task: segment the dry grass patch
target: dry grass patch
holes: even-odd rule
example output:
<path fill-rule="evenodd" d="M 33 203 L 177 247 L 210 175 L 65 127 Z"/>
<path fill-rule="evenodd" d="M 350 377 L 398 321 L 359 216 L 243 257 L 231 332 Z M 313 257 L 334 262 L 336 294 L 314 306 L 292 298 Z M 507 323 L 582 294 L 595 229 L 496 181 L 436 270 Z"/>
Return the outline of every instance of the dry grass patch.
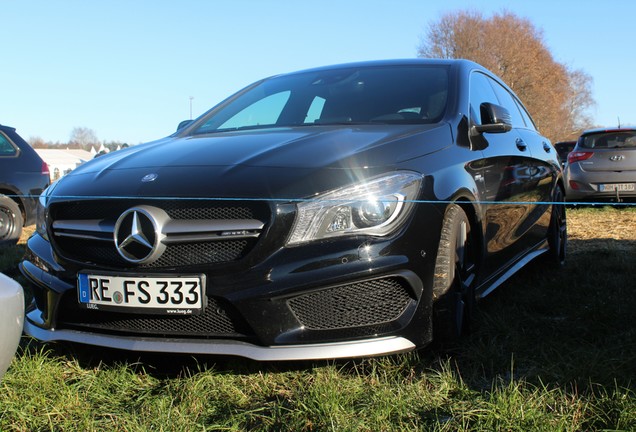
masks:
<path fill-rule="evenodd" d="M 568 235 L 569 241 L 568 252 L 573 253 L 579 252 L 583 249 L 587 250 L 591 247 L 595 248 L 626 251 L 636 249 L 636 208 L 624 208 L 605 207 L 601 208 L 586 208 L 568 209 Z"/>

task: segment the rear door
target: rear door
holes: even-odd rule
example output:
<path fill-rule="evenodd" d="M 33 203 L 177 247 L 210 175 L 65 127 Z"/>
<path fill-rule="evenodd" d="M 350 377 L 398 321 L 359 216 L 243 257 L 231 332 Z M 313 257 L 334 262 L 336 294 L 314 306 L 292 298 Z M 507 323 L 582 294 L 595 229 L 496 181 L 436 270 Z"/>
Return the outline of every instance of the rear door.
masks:
<path fill-rule="evenodd" d="M 487 275 L 493 275 L 504 270 L 531 247 L 535 245 L 536 223 L 543 213 L 544 209 L 537 210 L 537 205 L 543 201 L 549 192 L 549 184 L 545 187 L 537 189 L 537 184 L 540 178 L 538 165 L 533 157 L 532 150 L 535 145 L 535 137 L 519 131 L 526 126 L 522 116 L 511 98 L 503 101 L 495 90 L 497 86 L 508 92 L 491 78 L 479 72 L 472 72 L 470 85 L 471 122 L 481 124 L 480 107 L 482 103 L 487 102 L 503 106 L 509 110 L 512 118 L 513 130 L 503 133 L 483 133 L 485 145 L 482 151 L 484 157 L 483 180 L 483 207 L 485 211 L 484 229 L 485 237 L 485 258 L 484 269 Z"/>
<path fill-rule="evenodd" d="M 551 210 L 552 193 L 560 168 L 556 151 L 548 139 L 540 134 L 536 129 L 533 122 L 525 109 L 515 96 L 502 86 L 493 81 L 493 87 L 500 101 L 501 105 L 507 108 L 511 114 L 513 126 L 517 132 L 522 143 L 527 146 L 531 157 L 527 162 L 530 168 L 527 183 L 526 194 L 524 198 L 528 213 L 524 225 L 520 227 L 526 237 L 526 246 L 530 248 L 545 240 L 549 226 Z"/>

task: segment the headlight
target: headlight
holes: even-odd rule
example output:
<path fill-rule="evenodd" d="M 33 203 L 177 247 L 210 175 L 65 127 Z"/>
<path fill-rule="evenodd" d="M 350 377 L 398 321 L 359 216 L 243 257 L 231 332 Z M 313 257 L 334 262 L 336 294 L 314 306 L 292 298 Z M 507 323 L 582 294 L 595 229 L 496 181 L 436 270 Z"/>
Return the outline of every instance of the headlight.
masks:
<path fill-rule="evenodd" d="M 416 199 L 419 192 L 422 176 L 413 172 L 400 172 L 371 179 L 364 182 L 325 193 L 309 201 L 297 204 L 297 214 L 292 231 L 287 241 L 288 246 L 321 239 L 349 235 L 362 235 L 385 236 L 395 231 L 404 222 L 414 206 L 412 201 Z"/>

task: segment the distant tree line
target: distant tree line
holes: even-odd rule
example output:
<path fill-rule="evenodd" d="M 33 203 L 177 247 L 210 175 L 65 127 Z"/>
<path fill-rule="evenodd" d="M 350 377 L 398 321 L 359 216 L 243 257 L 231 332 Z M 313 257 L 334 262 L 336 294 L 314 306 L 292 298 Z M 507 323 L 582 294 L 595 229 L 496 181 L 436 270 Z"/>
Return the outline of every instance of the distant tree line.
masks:
<path fill-rule="evenodd" d="M 72 131 L 68 142 L 63 143 L 58 141 L 54 142 L 50 141 L 46 141 L 40 137 L 30 137 L 28 140 L 29 144 L 34 148 L 39 149 L 57 149 L 61 148 L 78 149 L 89 151 L 93 148 L 98 152 L 102 145 L 110 151 L 114 151 L 120 148 L 129 146 L 127 143 L 116 141 L 102 142 L 98 139 L 96 134 L 92 129 L 84 127 L 75 127 Z"/>
<path fill-rule="evenodd" d="M 477 11 L 460 11 L 446 14 L 430 25 L 418 48 L 418 56 L 434 58 L 463 58 L 477 62 L 498 75 L 518 95 L 529 111 L 541 132 L 554 142 L 571 139 L 579 135 L 582 130 L 593 126 L 589 111 L 595 104 L 592 94 L 592 77 L 580 69 L 573 69 L 556 61 L 543 41 L 542 33 L 528 20 L 506 11 L 487 18 Z"/>

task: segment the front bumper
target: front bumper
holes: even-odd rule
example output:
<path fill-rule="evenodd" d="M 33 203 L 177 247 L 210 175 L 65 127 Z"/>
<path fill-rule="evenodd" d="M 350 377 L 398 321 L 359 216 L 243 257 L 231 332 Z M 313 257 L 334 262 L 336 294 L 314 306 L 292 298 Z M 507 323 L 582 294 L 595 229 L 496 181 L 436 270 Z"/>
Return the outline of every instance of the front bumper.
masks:
<path fill-rule="evenodd" d="M 28 316 L 24 328 L 26 333 L 42 341 L 67 341 L 132 351 L 238 356 L 260 361 L 318 360 L 325 359 L 364 357 L 399 353 L 409 351 L 416 347 L 413 343 L 405 338 L 399 337 L 384 337 L 345 342 L 276 346 L 260 346 L 246 342 L 227 340 L 207 340 L 168 338 L 162 339 L 109 335 L 69 330 L 46 330 L 38 327 L 31 323 Z"/>
<path fill-rule="evenodd" d="M 75 311 L 69 315 L 69 308 L 76 307 L 75 269 L 64 268 L 54 259 L 50 244 L 36 234 L 29 241 L 28 254 L 19 267 L 33 286 L 34 301 L 28 309 L 25 322 L 25 333 L 44 341 L 68 341 L 127 350 L 239 356 L 261 361 L 366 357 L 403 352 L 429 343 L 432 337 L 431 324 L 432 303 L 431 284 L 423 282 L 421 274 L 414 272 L 415 264 L 432 276 L 434 253 L 429 253 L 426 260 L 418 253 L 417 258 L 426 262 L 411 262 L 416 258 L 403 255 L 393 241 L 386 240 L 375 245 L 365 244 L 364 248 L 349 242 L 340 250 L 301 252 L 297 250 L 281 258 L 284 265 L 266 264 L 267 272 L 257 268 L 247 279 L 234 274 L 232 286 L 224 288 L 220 278 L 208 288 L 207 295 L 218 300 L 215 307 L 225 308 L 223 314 L 241 323 L 233 328 L 237 331 L 220 334 L 197 333 L 189 329 L 155 334 L 146 329 L 157 325 L 157 318 L 148 318 L 132 330 L 104 326 L 104 322 L 83 321 L 92 311 Z M 367 296 L 359 294 L 379 283 L 382 290 L 390 289 L 389 280 L 408 292 L 411 298 L 405 306 L 383 321 L 367 322 L 363 314 L 373 314 L 391 300 L 386 293 L 374 300 L 372 291 Z M 345 306 L 336 310 L 330 307 L 339 295 Z M 305 259 L 314 252 L 318 255 L 310 266 Z M 315 316 L 324 317 L 326 324 L 316 323 Z M 323 294 L 330 297 L 327 303 L 320 302 Z M 302 299 L 300 306 L 295 309 L 297 299 Z M 268 276 L 249 280 L 260 274 Z"/>

